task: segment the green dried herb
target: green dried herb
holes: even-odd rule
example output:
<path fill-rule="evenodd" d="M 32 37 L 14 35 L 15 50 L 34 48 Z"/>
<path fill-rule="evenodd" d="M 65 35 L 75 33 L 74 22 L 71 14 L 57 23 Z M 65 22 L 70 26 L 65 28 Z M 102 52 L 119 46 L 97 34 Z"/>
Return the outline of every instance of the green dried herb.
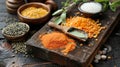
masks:
<path fill-rule="evenodd" d="M 108 0 L 93 0 L 96 2 L 102 2 L 106 3 L 110 1 Z"/>
<path fill-rule="evenodd" d="M 67 10 L 67 9 L 71 3 L 77 3 L 79 1 L 77 0 L 71 0 L 73 1 L 69 0 L 64 1 L 66 2 L 62 2 L 63 7 L 61 7 L 63 8 L 58 10 L 51 15 L 56 16 L 58 17 L 56 17 L 57 18 L 53 21 L 57 24 L 60 24 L 61 22 L 65 22 L 66 16 L 67 12 L 66 14 Z M 60 15 L 58 16 L 57 15 Z"/>
<path fill-rule="evenodd" d="M 99 2 L 103 5 L 103 9 L 104 11 L 108 9 L 109 7 L 112 11 L 116 11 L 116 9 L 119 5 L 120 7 L 120 0 L 118 0 L 111 2 L 108 0 L 94 0 L 95 2 Z"/>
<path fill-rule="evenodd" d="M 3 29 L 5 31 L 3 32 L 5 35 L 12 36 L 16 36 L 14 37 L 24 35 L 27 31 L 28 33 L 29 28 L 26 24 L 20 23 L 14 23 L 9 25 Z"/>
<path fill-rule="evenodd" d="M 52 14 L 53 16 L 60 15 L 63 11 L 63 9 L 60 9 L 58 10 Z"/>
<path fill-rule="evenodd" d="M 54 23 L 58 25 L 62 22 L 62 17 L 61 19 L 59 15 L 58 17 L 55 18 Z"/>
<path fill-rule="evenodd" d="M 111 3 L 109 3 L 110 7 L 110 8 L 112 11 L 116 11 L 116 7 L 120 6 L 120 1 L 118 0 L 116 1 L 115 1 Z"/>
<path fill-rule="evenodd" d="M 77 2 L 76 3 L 80 0 L 73 0 L 73 2 Z"/>
<path fill-rule="evenodd" d="M 82 2 L 87 2 L 87 0 L 82 0 Z"/>
<path fill-rule="evenodd" d="M 66 2 L 62 2 L 63 6 L 65 7 L 69 6 L 70 0 L 66 0 Z"/>
<path fill-rule="evenodd" d="M 66 20 L 66 11 L 65 11 L 63 12 L 62 13 L 62 14 L 56 18 L 54 22 L 55 22 L 55 24 L 59 25 L 62 21 L 64 23 Z"/>
<path fill-rule="evenodd" d="M 110 6 L 105 3 L 102 3 L 103 7 L 103 11 L 106 11 L 108 8 Z"/>

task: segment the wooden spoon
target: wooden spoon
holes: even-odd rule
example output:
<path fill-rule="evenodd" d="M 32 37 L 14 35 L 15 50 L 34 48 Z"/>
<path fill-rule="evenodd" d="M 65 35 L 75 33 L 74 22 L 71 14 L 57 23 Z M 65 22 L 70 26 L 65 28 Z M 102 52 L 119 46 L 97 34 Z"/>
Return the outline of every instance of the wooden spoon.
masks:
<path fill-rule="evenodd" d="M 72 27 L 61 26 L 56 24 L 52 22 L 49 22 L 48 25 L 57 29 L 58 29 L 68 35 L 81 41 L 86 41 L 88 39 L 88 35 L 85 31 Z"/>

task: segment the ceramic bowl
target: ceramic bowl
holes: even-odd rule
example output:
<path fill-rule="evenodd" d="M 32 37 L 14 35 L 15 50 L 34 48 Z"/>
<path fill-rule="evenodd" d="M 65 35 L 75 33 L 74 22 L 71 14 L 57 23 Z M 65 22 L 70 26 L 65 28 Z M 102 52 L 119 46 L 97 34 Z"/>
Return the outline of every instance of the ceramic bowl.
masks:
<path fill-rule="evenodd" d="M 29 33 L 30 28 L 28 24 L 19 22 L 20 23 L 14 23 L 9 25 L 2 29 L 2 34 L 7 40 L 14 41 L 18 41 L 24 39 L 27 35 L 28 31 Z M 17 33 L 15 32 L 14 31 L 16 30 L 17 30 L 17 32 L 22 32 L 18 35 L 14 35 L 12 34 L 13 35 L 9 34 L 11 33 L 7 34 L 8 32 Z M 21 31 L 20 28 L 23 30 L 24 30 L 25 31 Z M 16 26 L 17 28 L 18 29 L 15 28 Z M 13 32 L 12 30 L 13 30 L 14 30 Z M 21 28 L 21 26 L 22 26 L 22 27 Z M 25 29 L 23 29 L 23 28 L 24 28 Z"/>
<path fill-rule="evenodd" d="M 89 2 L 81 3 L 78 5 L 78 9 L 82 14 L 83 15 L 86 17 L 90 17 L 94 15 L 99 14 L 101 11 L 102 13 L 102 5 L 100 3 L 92 1 Z"/>
<path fill-rule="evenodd" d="M 25 4 L 20 7 L 19 8 L 17 11 L 19 19 L 20 19 L 20 21 L 30 24 L 38 24 L 45 23 L 50 17 L 50 13 L 51 11 L 50 6 L 42 3 L 34 2 L 29 3 Z M 39 18 L 29 18 L 22 15 L 21 16 L 21 12 L 25 9 L 29 7 L 32 7 L 43 8 L 47 10 L 48 12 L 49 13 L 44 16 Z"/>

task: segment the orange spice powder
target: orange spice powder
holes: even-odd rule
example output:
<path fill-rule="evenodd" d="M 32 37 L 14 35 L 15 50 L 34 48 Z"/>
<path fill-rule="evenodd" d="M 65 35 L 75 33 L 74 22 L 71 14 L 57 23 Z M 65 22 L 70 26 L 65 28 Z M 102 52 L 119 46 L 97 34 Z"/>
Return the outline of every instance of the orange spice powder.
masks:
<path fill-rule="evenodd" d="M 57 49 L 61 49 L 62 48 L 61 52 L 65 55 L 67 55 L 69 52 L 74 50 L 76 46 L 76 44 L 74 40 L 69 38 L 64 34 L 59 32 L 51 32 L 53 33 L 46 34 L 41 37 L 40 35 L 39 38 L 40 39 L 42 43 L 45 48 L 53 50 Z"/>
<path fill-rule="evenodd" d="M 101 25 L 102 24 L 98 23 L 99 22 L 91 19 L 92 18 L 87 18 L 76 16 L 75 17 L 71 17 L 66 19 L 66 23 L 64 24 L 63 25 L 71 27 L 73 27 L 83 30 L 88 33 L 89 38 L 96 38 L 102 29 L 105 29 L 105 27 L 101 27 Z"/>

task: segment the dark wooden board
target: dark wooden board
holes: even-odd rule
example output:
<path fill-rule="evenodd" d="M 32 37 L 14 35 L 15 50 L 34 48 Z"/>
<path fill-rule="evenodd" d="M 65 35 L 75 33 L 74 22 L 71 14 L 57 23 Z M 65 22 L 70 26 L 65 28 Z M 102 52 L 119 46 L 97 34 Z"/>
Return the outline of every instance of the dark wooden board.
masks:
<path fill-rule="evenodd" d="M 94 46 L 83 45 L 85 46 L 79 47 L 81 46 L 77 47 L 76 48 L 76 49 L 68 54 L 69 55 L 64 56 L 63 54 L 58 51 L 53 50 L 49 50 L 43 47 L 39 39 L 38 38 L 39 35 L 45 33 L 49 31 L 51 31 L 52 28 L 47 25 L 47 24 L 36 33 L 27 41 L 27 44 L 31 46 L 34 46 L 35 49 L 34 50 L 37 55 L 38 52 L 38 56 L 36 56 L 46 60 L 51 61 L 55 63 L 56 63 L 67 66 L 68 67 L 88 67 L 88 66 L 92 61 L 95 55 L 99 49 L 102 44 L 103 44 L 110 34 L 114 28 L 117 24 L 119 20 L 120 14 L 120 8 L 118 8 L 116 12 L 111 12 L 113 11 L 109 10 L 104 13 L 103 14 L 99 19 L 100 19 L 100 23 L 103 24 L 101 25 L 106 27 L 106 29 L 104 30 L 102 30 L 100 34 L 97 38 L 98 39 L 97 41 L 94 39 L 90 39 L 88 44 L 92 44 Z M 77 8 L 72 8 L 70 12 L 67 14 L 72 15 L 77 11 Z"/>

